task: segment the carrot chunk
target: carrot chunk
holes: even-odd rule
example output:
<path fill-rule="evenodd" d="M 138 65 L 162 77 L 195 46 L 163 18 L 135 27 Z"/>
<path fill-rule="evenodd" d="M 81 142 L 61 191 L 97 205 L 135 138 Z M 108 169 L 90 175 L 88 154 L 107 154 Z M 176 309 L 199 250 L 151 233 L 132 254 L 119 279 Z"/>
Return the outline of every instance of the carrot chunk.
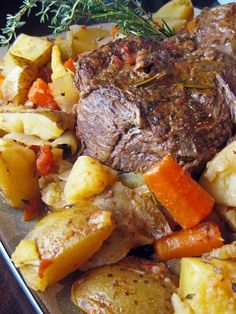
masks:
<path fill-rule="evenodd" d="M 223 240 L 219 229 L 217 225 L 213 223 L 207 222 L 199 225 L 191 229 L 175 232 L 156 241 L 155 245 L 155 249 L 158 256 L 162 261 L 167 260 L 175 258 L 188 257 L 194 257 L 202 255 L 202 254 L 210 251 L 215 248 L 221 247 L 223 244 Z"/>
<path fill-rule="evenodd" d="M 184 171 L 180 165 L 168 154 L 164 159 L 149 169 L 144 175 L 145 182 L 156 197 L 167 209 L 173 217 L 175 221 L 181 225 L 185 229 L 194 227 L 210 213 L 214 204 L 214 199 L 194 180 L 191 177 L 188 173 Z"/>
<path fill-rule="evenodd" d="M 33 219 L 34 218 L 38 216 L 38 215 L 44 207 L 44 204 L 41 199 L 41 195 L 38 195 L 33 198 L 34 199 L 29 200 L 26 208 L 24 212 L 24 221 L 28 221 Z"/>
<path fill-rule="evenodd" d="M 28 99 L 34 103 L 35 104 L 41 106 L 46 106 L 51 107 L 54 109 L 59 109 L 59 107 L 55 101 L 50 91 L 50 89 L 47 83 L 43 80 L 39 78 L 33 83 L 33 84 L 30 89 L 28 95 Z"/>
<path fill-rule="evenodd" d="M 44 145 L 44 146 L 40 148 L 40 152 L 36 162 L 36 165 L 37 171 L 40 176 L 45 176 L 51 173 L 54 168 L 54 165 L 53 154 L 49 145 Z"/>
<path fill-rule="evenodd" d="M 74 59 L 73 58 L 69 58 L 64 64 L 64 66 L 72 72 L 75 73 L 76 71 L 74 63 Z"/>

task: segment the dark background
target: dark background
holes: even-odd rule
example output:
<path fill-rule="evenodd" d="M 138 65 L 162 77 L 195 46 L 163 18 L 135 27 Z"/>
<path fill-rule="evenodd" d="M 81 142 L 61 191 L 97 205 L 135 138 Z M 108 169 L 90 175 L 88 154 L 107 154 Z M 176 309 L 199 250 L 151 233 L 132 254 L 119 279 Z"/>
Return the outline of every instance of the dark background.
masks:
<path fill-rule="evenodd" d="M 9 314 L 33 314 L 34 310 L 27 300 L 24 294 L 19 287 L 14 279 L 13 275 L 11 274 L 1 256 L 0 257 L 0 313 Z M 33 10 L 30 18 L 27 19 L 27 24 L 19 31 L 24 32 L 30 35 L 45 35 L 50 33 L 50 29 L 45 25 L 40 24 L 38 19 L 35 15 L 35 11 Z M 13 14 L 17 12 L 22 1 L 20 0 L 0 0 L 0 29 L 4 27 L 6 22 L 6 14 L 9 13 Z M 152 11 L 156 10 L 168 1 L 150 0 L 142 0 L 142 3 L 145 9 Z M 194 5 L 200 8 L 207 6 L 214 6 L 217 2 L 213 0 L 203 1 L 205 0 L 199 0 L 197 1 L 193 1 Z"/>

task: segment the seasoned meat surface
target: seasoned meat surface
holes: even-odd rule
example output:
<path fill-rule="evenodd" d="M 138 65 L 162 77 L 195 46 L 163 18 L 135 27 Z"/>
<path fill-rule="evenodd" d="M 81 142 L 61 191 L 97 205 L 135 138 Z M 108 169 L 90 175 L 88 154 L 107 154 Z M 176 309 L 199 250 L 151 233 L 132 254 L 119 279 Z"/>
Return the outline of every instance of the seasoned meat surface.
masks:
<path fill-rule="evenodd" d="M 75 80 L 75 84 L 80 94 L 77 123 L 78 132 L 85 147 L 84 153 L 91 156 L 116 169 L 128 172 L 133 171 L 145 170 L 168 154 L 172 154 L 177 161 L 189 171 L 196 173 L 200 172 L 208 161 L 222 148 L 231 135 L 233 127 L 236 87 L 236 63 L 233 52 L 228 54 L 216 45 L 201 39 L 202 34 L 201 29 L 209 29 L 203 19 L 213 16 L 210 22 L 217 29 L 217 21 L 222 24 L 219 11 L 215 14 L 211 9 L 203 11 L 202 15 L 196 21 L 197 26 L 190 35 L 187 30 L 179 35 L 160 43 L 152 39 L 143 37 L 132 37 L 116 40 L 90 53 L 85 54 L 78 60 Z M 235 23 L 235 5 L 222 7 L 223 12 L 227 12 L 227 21 L 233 18 L 233 22 L 227 24 L 227 32 L 233 36 L 227 37 L 227 41 L 233 46 L 233 42 L 236 38 L 234 31 Z"/>

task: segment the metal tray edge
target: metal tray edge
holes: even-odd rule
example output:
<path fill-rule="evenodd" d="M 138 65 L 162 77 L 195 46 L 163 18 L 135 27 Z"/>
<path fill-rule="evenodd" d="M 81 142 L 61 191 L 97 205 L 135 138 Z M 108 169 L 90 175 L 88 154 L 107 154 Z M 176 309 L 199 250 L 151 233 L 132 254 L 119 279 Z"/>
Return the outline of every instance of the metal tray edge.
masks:
<path fill-rule="evenodd" d="M 38 299 L 37 298 L 36 294 L 29 289 L 26 284 L 22 277 L 12 262 L 7 250 L 1 240 L 0 243 L 0 253 L 7 264 L 7 265 L 11 272 L 14 276 L 17 281 L 17 282 L 21 288 L 24 292 L 27 298 L 33 307 L 36 313 L 39 314 L 43 314 L 48 313 L 46 309 L 47 308 L 43 309 L 43 306 L 39 305 L 39 304 L 36 299 Z"/>

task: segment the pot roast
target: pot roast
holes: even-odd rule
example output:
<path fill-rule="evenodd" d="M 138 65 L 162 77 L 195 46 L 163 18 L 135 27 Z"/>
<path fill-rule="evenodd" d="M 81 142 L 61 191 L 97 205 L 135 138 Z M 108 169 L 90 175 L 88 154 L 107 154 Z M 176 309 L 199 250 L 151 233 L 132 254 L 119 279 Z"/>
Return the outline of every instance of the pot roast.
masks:
<path fill-rule="evenodd" d="M 179 34 L 163 42 L 159 42 L 149 38 L 133 36 L 113 41 L 89 53 L 84 54 L 78 61 L 76 66 L 75 85 L 80 95 L 80 100 L 78 107 L 77 129 L 84 147 L 84 153 L 116 169 L 127 172 L 145 170 L 169 153 L 191 173 L 198 174 L 212 157 L 222 148 L 233 133 L 234 127 L 236 84 L 236 61 L 235 57 L 236 43 L 236 3 L 211 9 L 205 9 L 195 21 L 195 28 L 190 32 L 186 29 Z"/>

